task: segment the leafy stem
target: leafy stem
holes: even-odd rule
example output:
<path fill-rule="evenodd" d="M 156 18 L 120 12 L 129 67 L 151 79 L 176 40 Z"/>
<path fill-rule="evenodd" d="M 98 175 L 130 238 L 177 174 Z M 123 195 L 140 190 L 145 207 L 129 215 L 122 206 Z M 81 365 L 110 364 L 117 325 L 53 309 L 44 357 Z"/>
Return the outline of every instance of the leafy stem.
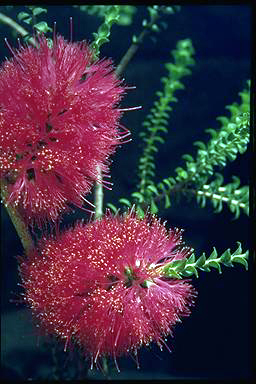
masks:
<path fill-rule="evenodd" d="M 225 167 L 228 161 L 234 161 L 237 157 L 239 153 L 242 154 L 247 150 L 250 134 L 250 103 L 250 94 L 249 92 L 250 82 L 248 82 L 248 88 L 240 93 L 242 101 L 240 105 L 236 103 L 226 107 L 230 110 L 231 114 L 230 118 L 223 116 L 216 118 L 221 122 L 222 126 L 218 131 L 211 129 L 206 130 L 213 136 L 207 144 L 198 141 L 193 144 L 199 147 L 196 159 L 188 154 L 182 156 L 186 163 L 186 168 L 178 167 L 175 169 L 177 176 L 166 178 L 156 185 L 152 184 L 147 187 L 147 199 L 137 193 L 131 195 L 139 200 L 139 204 L 142 203 L 143 207 L 150 203 L 156 213 L 158 209 L 156 205 L 160 200 L 165 199 L 165 208 L 170 207 L 170 195 L 177 192 L 187 192 L 193 189 L 202 191 L 203 187 L 209 178 L 214 175 L 214 167 Z M 234 203 L 237 199 L 231 198 L 230 210 L 235 212 L 238 218 L 239 213 L 237 209 L 238 204 Z M 246 190 L 242 190 L 241 193 L 245 194 Z M 233 187 L 232 192 L 237 193 L 235 190 Z M 246 206 L 240 206 L 246 210 Z M 213 189 L 216 186 L 212 185 Z"/>
<path fill-rule="evenodd" d="M 1 193 L 2 201 L 4 204 L 6 208 L 8 214 L 12 222 L 21 241 L 25 252 L 28 252 L 33 246 L 33 241 L 28 229 L 27 225 L 26 225 L 21 216 L 17 210 L 14 206 L 8 203 L 7 204 L 8 194 L 7 186 L 2 180 L 1 183 Z"/>
<path fill-rule="evenodd" d="M 141 157 L 139 161 L 139 173 L 140 181 L 138 186 L 139 188 L 139 193 L 146 199 L 149 194 L 146 187 L 153 185 L 152 177 L 155 176 L 154 169 L 155 169 L 154 158 L 154 153 L 158 151 L 157 144 L 166 142 L 165 141 L 161 133 L 167 133 L 169 123 L 168 121 L 170 112 L 172 108 L 169 104 L 172 102 L 177 102 L 177 98 L 173 96 L 175 92 L 180 89 L 184 89 L 184 85 L 179 81 L 185 76 L 191 73 L 189 67 L 193 65 L 194 61 L 193 57 L 194 53 L 192 42 L 188 39 L 177 41 L 176 49 L 171 52 L 173 58 L 173 62 L 165 63 L 165 67 L 168 71 L 168 76 L 161 78 L 161 81 L 164 85 L 162 91 L 157 92 L 158 100 L 154 102 L 154 105 L 151 109 L 143 124 L 146 129 L 140 133 L 140 136 L 145 143 L 145 146 Z"/>
<path fill-rule="evenodd" d="M 242 252 L 241 243 L 237 241 L 238 247 L 235 252 L 231 253 L 229 248 L 218 257 L 218 252 L 214 246 L 213 251 L 207 259 L 204 252 L 200 257 L 196 259 L 194 253 L 188 258 L 173 261 L 169 263 L 169 264 L 162 268 L 163 275 L 167 277 L 178 278 L 186 277 L 194 275 L 198 278 L 198 269 L 203 270 L 201 271 L 209 272 L 212 268 L 216 268 L 221 274 L 221 264 L 222 264 L 228 267 L 233 267 L 233 263 L 239 263 L 243 265 L 247 271 L 248 267 L 248 259 L 249 251 Z"/>
<path fill-rule="evenodd" d="M 239 218 L 241 208 L 245 214 L 249 215 L 249 186 L 247 185 L 243 186 L 239 188 L 240 184 L 240 179 L 236 176 L 232 176 L 233 181 L 230 184 L 222 185 L 224 179 L 222 175 L 218 173 L 215 174 L 216 178 L 209 184 L 203 185 L 201 189 L 193 189 L 189 190 L 197 197 L 197 202 L 204 208 L 207 199 L 212 203 L 216 213 L 221 212 L 223 207 L 223 203 L 227 204 L 228 208 L 235 214 L 235 218 Z"/>
<path fill-rule="evenodd" d="M 101 24 L 96 33 L 93 33 L 94 39 L 90 46 L 94 51 L 95 58 L 98 58 L 100 51 L 100 47 L 104 44 L 109 41 L 110 32 L 112 24 L 117 22 L 119 18 L 119 16 L 120 10 L 118 5 L 110 5 L 112 6 L 107 6 L 104 15 L 104 22 Z"/>
<path fill-rule="evenodd" d="M 144 20 L 142 24 L 143 28 L 139 36 L 133 36 L 132 43 L 125 54 L 122 58 L 116 70 L 116 74 L 119 75 L 123 73 L 126 67 L 137 51 L 139 47 L 142 43 L 146 35 L 153 31 L 154 32 L 158 32 L 160 28 L 156 25 L 156 21 L 164 14 L 169 13 L 174 13 L 174 7 L 156 6 L 148 7 L 150 16 L 150 21 Z"/>

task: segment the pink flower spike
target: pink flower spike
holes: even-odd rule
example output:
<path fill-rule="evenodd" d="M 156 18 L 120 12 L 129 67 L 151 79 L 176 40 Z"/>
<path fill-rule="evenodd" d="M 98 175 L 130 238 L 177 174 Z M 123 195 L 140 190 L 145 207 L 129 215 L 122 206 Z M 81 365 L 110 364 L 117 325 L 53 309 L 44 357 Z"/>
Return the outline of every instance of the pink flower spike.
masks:
<path fill-rule="evenodd" d="M 117 367 L 116 358 L 123 355 L 132 354 L 138 362 L 137 352 L 139 348 L 154 342 L 161 348 L 165 345 L 166 337 L 171 334 L 174 326 L 183 315 L 188 317 L 196 292 L 187 280 L 169 278 L 165 276 L 162 267 L 172 260 L 187 256 L 181 245 L 181 231 L 177 230 L 168 231 L 162 223 L 154 217 L 148 215 L 143 219 L 139 219 L 133 211 L 125 216 L 106 215 L 102 220 L 91 222 L 87 225 L 79 224 L 64 233 L 56 240 L 51 239 L 41 242 L 41 255 L 34 250 L 21 263 L 20 268 L 22 280 L 25 291 L 25 300 L 31 307 L 35 317 L 46 333 L 56 335 L 67 344 L 76 342 L 95 365 L 102 356 L 109 356 L 113 358 Z"/>
<path fill-rule="evenodd" d="M 69 203 L 82 208 L 85 195 L 89 194 L 98 177 L 97 166 L 102 170 L 103 176 L 109 173 L 109 158 L 118 145 L 128 141 L 129 131 L 120 126 L 119 121 L 123 112 L 117 107 L 127 89 L 116 76 L 110 59 L 94 61 L 92 52 L 85 42 L 74 43 L 66 41 L 54 32 L 52 48 L 48 44 L 47 40 L 42 34 L 35 37 L 38 47 L 19 45 L 19 49 L 14 50 L 7 44 L 14 57 L 5 61 L 0 69 L 0 178 L 6 184 L 9 197 L 7 202 L 17 207 L 28 223 L 35 222 L 39 225 L 48 219 L 55 221 L 61 212 L 67 209 Z M 70 27 L 72 32 L 72 21 Z"/>

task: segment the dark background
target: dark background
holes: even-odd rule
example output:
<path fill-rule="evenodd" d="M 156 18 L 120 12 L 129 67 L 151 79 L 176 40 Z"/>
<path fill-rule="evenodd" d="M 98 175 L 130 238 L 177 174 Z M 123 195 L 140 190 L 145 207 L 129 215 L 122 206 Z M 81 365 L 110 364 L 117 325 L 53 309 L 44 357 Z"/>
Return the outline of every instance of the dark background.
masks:
<path fill-rule="evenodd" d="M 170 51 L 174 49 L 178 40 L 188 38 L 192 39 L 196 54 L 196 65 L 192 70 L 192 75 L 181 80 L 187 89 L 175 93 L 180 102 L 173 105 L 166 144 L 160 146 L 156 157 L 157 171 L 157 181 L 174 174 L 175 167 L 184 165 L 181 155 L 185 153 L 196 154 L 196 148 L 191 144 L 197 140 L 207 141 L 210 137 L 203 130 L 220 127 L 215 117 L 229 114 L 225 106 L 235 101 L 240 102 L 238 93 L 243 90 L 250 75 L 251 49 L 251 6 L 226 5 L 218 6 L 195 5 L 182 7 L 180 12 L 165 18 L 168 23 L 168 29 L 156 35 L 156 44 L 148 37 L 124 72 L 125 84 L 137 86 L 123 100 L 122 107 L 142 105 L 142 110 L 127 112 L 121 122 L 131 131 L 133 140 L 119 149 L 113 157 L 111 173 L 114 186 L 111 192 L 105 191 L 105 201 L 117 203 L 118 198 L 129 196 L 135 189 L 137 181 L 137 166 L 142 147 L 137 134 L 142 128 L 142 123 L 155 99 L 155 92 L 161 88 L 160 77 L 167 75 L 163 64 L 170 60 Z M 172 353 L 153 346 L 151 352 L 143 348 L 139 354 L 141 371 L 137 371 L 134 362 L 129 358 L 120 360 L 121 375 L 113 374 L 119 378 L 199 378 L 248 379 L 252 372 L 251 339 L 251 271 L 247 272 L 238 264 L 235 268 L 223 268 L 223 274 L 201 272 L 198 281 L 195 277 L 192 281 L 199 294 L 191 316 L 175 327 L 174 337 L 167 340 Z M 41 346 L 37 347 L 29 311 L 22 305 L 17 306 L 9 301 L 21 292 L 15 255 L 22 254 L 22 246 L 8 217 L 6 211 L 1 209 L 2 277 L 2 359 L 6 378 L 34 378 L 47 375 L 51 361 Z M 177 226 L 185 229 L 184 238 L 187 244 L 193 247 L 199 256 L 204 250 L 209 255 L 214 245 L 220 253 L 228 248 L 236 250 L 236 241 L 240 241 L 246 250 L 250 245 L 249 218 L 242 213 L 238 220 L 233 220 L 233 215 L 226 206 L 220 214 L 215 214 L 210 203 L 202 210 L 195 201 L 188 202 L 184 199 L 168 210 L 158 212 L 160 217 L 168 220 L 168 226 Z M 73 15 L 73 40 L 92 40 L 92 34 L 101 23 L 96 16 L 90 16 L 70 6 L 48 6 L 47 20 L 49 25 L 57 20 L 57 31 L 69 39 L 69 17 Z M 131 43 L 132 35 L 140 32 L 142 19 L 147 16 L 145 6 L 139 6 L 132 27 L 112 26 L 110 43 L 101 48 L 101 57 L 111 57 L 117 65 Z M 250 153 L 248 152 L 229 164 L 222 172 L 225 177 L 225 184 L 232 181 L 231 175 L 240 176 L 242 186 L 249 183 L 250 167 Z M 0 45 L 1 61 L 10 54 L 3 41 L 5 36 L 13 47 L 17 45 L 9 27 L 0 24 Z M 7 15 L 15 18 L 22 7 L 15 6 Z M 75 218 L 84 216 L 84 212 L 77 212 L 64 222 L 69 222 Z M 5 7 L 0 7 L 0 12 L 6 13 Z M 95 378 L 101 377 L 99 373 L 91 376 Z"/>

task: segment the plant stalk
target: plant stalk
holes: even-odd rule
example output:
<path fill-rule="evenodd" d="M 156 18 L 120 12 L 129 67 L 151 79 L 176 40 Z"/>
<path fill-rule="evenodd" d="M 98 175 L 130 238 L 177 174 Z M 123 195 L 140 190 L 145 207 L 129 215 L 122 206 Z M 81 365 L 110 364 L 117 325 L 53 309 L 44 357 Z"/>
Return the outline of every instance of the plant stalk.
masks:
<path fill-rule="evenodd" d="M 122 58 L 115 72 L 117 76 L 120 76 L 124 71 L 126 67 L 137 51 L 145 36 L 150 33 L 151 29 L 151 28 L 158 18 L 160 17 L 159 14 L 154 14 L 156 15 L 152 16 L 150 21 L 146 28 L 145 26 L 142 31 L 138 37 L 136 43 L 134 41 L 130 46 L 125 54 Z"/>
<path fill-rule="evenodd" d="M 20 239 L 24 249 L 26 253 L 33 247 L 33 241 L 28 229 L 27 225 L 26 225 L 21 216 L 15 207 L 7 202 L 8 191 L 7 190 L 7 186 L 2 180 L 1 182 L 1 195 L 2 201 L 6 208 L 8 214 L 13 224 Z"/>
<path fill-rule="evenodd" d="M 0 12 L 0 22 L 1 22 L 9 26 L 17 32 L 23 37 L 28 35 L 29 33 L 26 29 L 21 26 L 16 22 L 12 19 L 4 14 Z M 31 38 L 30 36 L 29 41 L 34 47 L 37 47 L 37 45 L 35 40 L 32 36 Z"/>
<path fill-rule="evenodd" d="M 103 197 L 104 199 L 102 180 L 102 174 L 101 170 L 99 166 L 97 166 L 98 178 L 99 181 L 96 182 L 95 189 L 95 219 L 99 219 L 102 217 L 103 213 Z"/>

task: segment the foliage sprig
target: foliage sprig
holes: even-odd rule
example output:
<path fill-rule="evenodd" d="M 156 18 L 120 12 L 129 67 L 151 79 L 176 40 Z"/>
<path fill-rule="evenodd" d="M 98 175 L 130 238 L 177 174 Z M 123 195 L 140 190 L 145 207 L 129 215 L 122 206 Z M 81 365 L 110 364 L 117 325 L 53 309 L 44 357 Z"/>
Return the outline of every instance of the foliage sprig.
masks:
<path fill-rule="evenodd" d="M 152 178 L 155 174 L 154 156 L 153 153 L 157 151 L 156 142 L 162 142 L 163 138 L 159 135 L 159 131 L 166 132 L 167 114 L 162 119 L 161 115 L 156 115 L 160 103 L 155 104 L 151 112 L 147 117 L 146 126 L 152 137 L 147 138 L 144 131 L 142 136 L 147 145 L 140 161 L 139 168 L 141 180 L 139 185 L 140 189 L 131 194 L 132 201 L 136 204 L 138 212 L 143 216 L 143 212 L 149 205 L 151 213 L 158 213 L 158 205 L 163 199 L 165 208 L 170 208 L 172 201 L 170 196 L 180 194 L 190 195 L 192 193 L 197 195 L 197 201 L 203 205 L 206 198 L 210 198 L 217 213 L 220 212 L 223 206 L 223 202 L 227 203 L 230 210 L 235 214 L 235 218 L 239 217 L 241 208 L 248 216 L 249 208 L 248 198 L 249 193 L 248 186 L 237 189 L 240 182 L 236 176 L 233 177 L 233 182 L 225 186 L 221 186 L 222 180 L 218 173 L 216 179 L 209 184 L 206 184 L 208 179 L 214 175 L 214 166 L 224 167 L 227 163 L 227 160 L 234 161 L 239 153 L 242 154 L 246 151 L 249 140 L 250 130 L 250 81 L 247 81 L 248 88 L 239 93 L 241 100 L 241 104 L 235 103 L 226 107 L 231 113 L 230 119 L 224 115 L 217 118 L 221 123 L 221 127 L 218 131 L 213 129 L 207 129 L 206 131 L 211 134 L 212 138 L 207 144 L 198 141 L 193 144 L 199 147 L 196 160 L 191 155 L 187 154 L 182 156 L 186 163 L 186 169 L 179 167 L 176 168 L 177 177 L 171 176 L 163 179 L 160 183 L 154 184 Z M 131 207 L 132 203 L 128 198 L 123 198 L 118 201 L 127 207 Z M 115 212 L 118 209 L 112 204 L 108 205 Z M 144 174 L 147 178 L 147 182 L 143 181 Z M 170 68 L 175 68 L 172 64 Z"/>
<path fill-rule="evenodd" d="M 249 216 L 249 186 L 245 186 L 238 188 L 240 185 L 240 179 L 236 176 L 232 176 L 233 182 L 225 185 L 222 185 L 224 179 L 222 175 L 218 173 L 215 174 L 216 178 L 209 184 L 203 185 L 202 189 L 196 191 L 197 197 L 197 202 L 202 206 L 200 207 L 205 207 L 207 198 L 212 203 L 216 213 L 222 212 L 223 206 L 223 202 L 227 204 L 232 213 L 235 213 L 236 220 L 240 215 L 241 208 L 245 214 Z"/>
<path fill-rule="evenodd" d="M 194 275 L 198 278 L 198 269 L 206 272 L 210 272 L 212 267 L 213 268 L 217 269 L 220 274 L 222 272 L 221 268 L 221 264 L 222 264 L 228 267 L 233 267 L 233 263 L 239 263 L 243 265 L 247 271 L 248 267 L 248 261 L 249 251 L 243 252 L 242 250 L 241 243 L 237 241 L 238 247 L 232 254 L 229 248 L 219 256 L 217 251 L 215 247 L 214 247 L 212 252 L 207 259 L 204 252 L 198 259 L 193 252 L 190 257 L 180 260 L 176 260 L 171 262 L 166 266 L 164 267 L 163 272 L 166 277 L 179 278 L 186 277 Z"/>
<path fill-rule="evenodd" d="M 184 89 L 184 85 L 180 81 L 182 77 L 191 74 L 189 67 L 195 64 L 193 57 L 194 49 L 190 39 L 185 39 L 178 42 L 175 50 L 171 52 L 173 58 L 173 62 L 165 63 L 165 67 L 168 71 L 168 75 L 162 78 L 161 81 L 163 84 L 163 90 L 156 93 L 158 100 L 154 102 L 154 106 L 152 107 L 143 124 L 146 129 L 145 131 L 140 133 L 140 136 L 146 144 L 139 162 L 139 175 L 140 181 L 138 187 L 141 198 L 145 199 L 154 192 L 153 185 L 153 178 L 155 175 L 154 153 L 158 152 L 157 145 L 159 143 L 164 143 L 165 141 L 161 133 L 168 133 L 168 121 L 172 108 L 169 104 L 172 102 L 177 102 L 177 98 L 174 95 L 175 91 L 179 89 Z M 138 192 L 136 197 L 140 197 Z"/>
<path fill-rule="evenodd" d="M 27 10 L 26 12 L 22 11 L 17 16 L 18 20 L 21 21 L 26 24 L 31 25 L 35 31 L 46 34 L 47 32 L 51 32 L 53 30 L 52 29 L 45 20 L 41 21 L 38 22 L 37 18 L 44 13 L 47 13 L 47 9 L 45 8 L 34 6 L 26 6 Z M 29 33 L 28 35 L 24 37 L 25 42 L 26 41 L 30 39 L 32 35 Z"/>
<path fill-rule="evenodd" d="M 234 103 L 226 107 L 231 113 L 230 118 L 223 116 L 217 118 L 221 123 L 221 127 L 218 131 L 213 129 L 205 130 L 213 136 L 210 141 L 206 144 L 198 140 L 193 144 L 199 147 L 196 159 L 187 153 L 181 157 L 186 161 L 186 169 L 179 167 L 175 169 L 177 176 L 166 178 L 156 185 L 152 185 L 149 190 L 152 192 L 152 197 L 155 203 L 165 199 L 165 208 L 168 208 L 170 204 L 170 196 L 179 192 L 186 194 L 196 191 L 202 191 L 203 185 L 205 185 L 210 177 L 214 175 L 214 167 L 225 167 L 228 161 L 234 161 L 239 153 L 242 154 L 247 150 L 247 146 L 249 142 L 250 130 L 250 82 L 248 81 L 248 88 L 239 93 L 242 100 L 240 104 Z M 239 208 L 233 208 L 239 204 L 233 202 L 230 206 L 231 211 L 233 211 L 237 214 Z M 247 192 L 244 188 L 242 191 L 237 193 L 238 194 Z M 249 209 L 243 206 L 239 206 L 242 208 Z"/>
<path fill-rule="evenodd" d="M 120 16 L 116 22 L 118 25 L 127 26 L 131 24 L 133 19 L 134 14 L 135 14 L 137 9 L 136 6 L 128 5 L 119 5 Z M 74 5 L 75 8 L 79 8 L 80 11 L 88 13 L 90 15 L 94 15 L 98 17 L 104 18 L 105 17 L 105 13 L 108 6 L 104 5 L 84 5 L 78 6 L 80 5 Z"/>
<path fill-rule="evenodd" d="M 218 131 L 213 129 L 208 129 L 206 130 L 212 137 L 210 141 L 206 144 L 200 141 L 192 143 L 198 147 L 199 147 L 195 161 L 192 156 L 187 154 L 183 155 L 183 159 L 186 160 L 186 170 L 180 167 L 176 168 L 177 175 L 175 179 L 179 181 L 189 180 L 194 181 L 199 185 L 202 185 L 206 183 L 209 177 L 213 175 L 215 165 L 216 166 L 222 167 L 226 166 L 227 160 L 234 161 L 239 153 L 242 154 L 247 150 L 247 146 L 249 142 L 250 126 L 250 102 L 250 83 L 248 80 L 248 88 L 239 94 L 242 100 L 240 104 L 234 103 L 226 107 L 230 112 L 231 116 L 229 118 L 225 116 L 221 116 L 216 119 L 221 122 L 221 127 Z"/>
<path fill-rule="evenodd" d="M 98 57 L 100 52 L 100 48 L 101 46 L 109 41 L 110 32 L 112 24 L 117 22 L 119 18 L 120 12 L 120 7 L 117 5 L 111 5 L 109 6 L 105 6 L 104 15 L 104 22 L 101 24 L 96 33 L 93 33 L 94 39 L 95 40 L 91 43 L 91 47 L 94 51 L 95 55 L 95 57 Z"/>

